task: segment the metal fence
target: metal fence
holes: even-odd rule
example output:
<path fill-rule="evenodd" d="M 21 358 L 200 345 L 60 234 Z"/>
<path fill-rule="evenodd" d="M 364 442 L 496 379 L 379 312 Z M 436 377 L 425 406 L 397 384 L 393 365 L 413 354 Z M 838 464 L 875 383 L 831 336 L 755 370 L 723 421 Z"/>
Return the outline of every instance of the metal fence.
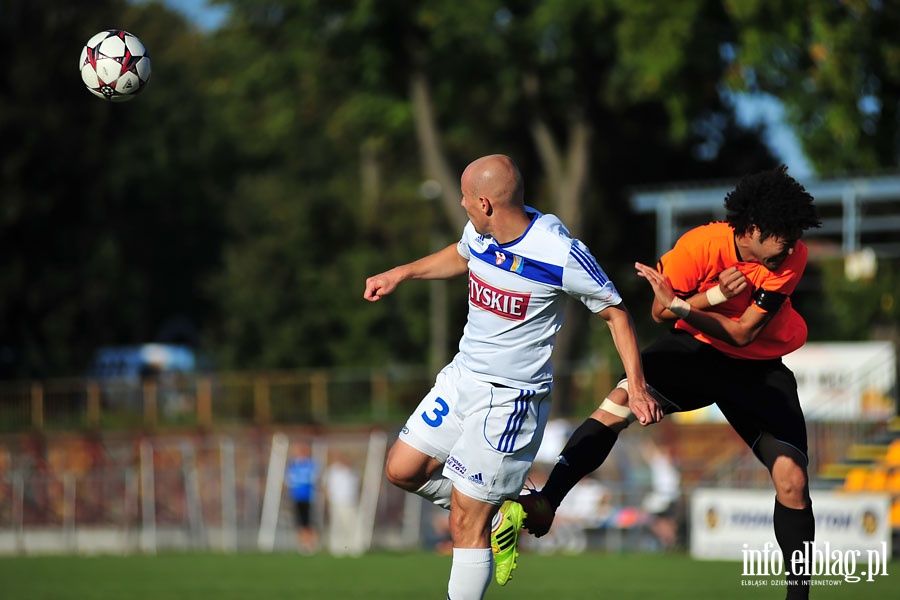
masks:
<path fill-rule="evenodd" d="M 422 499 L 387 484 L 381 473 L 389 434 L 377 429 L 313 435 L 307 430 L 264 432 L 243 431 L 230 434 L 176 434 L 101 436 L 53 436 L 43 445 L 32 435 L 18 436 L 0 448 L 0 554 L 85 553 L 152 553 L 171 550 L 238 551 L 297 551 L 292 503 L 280 476 L 284 471 L 285 455 L 274 461 L 279 444 L 297 440 L 312 441 L 313 455 L 322 470 L 321 484 L 327 485 L 326 469 L 340 455 L 359 477 L 359 494 L 355 537 L 360 541 L 356 550 L 439 548 L 446 535 L 447 514 Z M 646 480 L 623 482 L 610 466 L 610 481 L 604 483 L 604 506 L 611 508 L 638 506 L 649 484 Z M 609 518 L 605 524 L 594 518 L 588 526 L 608 533 L 603 545 L 616 550 L 646 538 L 646 530 Z M 331 552 L 327 535 L 333 524 L 327 493 L 320 486 L 314 504 L 314 521 L 321 534 L 321 548 Z M 567 534 L 551 536 L 539 549 L 577 549 L 569 545 L 588 542 L 585 532 L 563 528 Z"/>
<path fill-rule="evenodd" d="M 142 379 L 72 379 L 0 383 L 0 553 L 78 551 L 153 551 L 166 548 L 237 550 L 258 548 L 274 432 L 284 431 L 293 436 L 321 439 L 320 456 L 324 464 L 330 448 L 341 448 L 379 486 L 370 524 L 363 528 L 373 547 L 408 548 L 424 543 L 432 516 L 418 498 L 381 482 L 381 457 L 367 443 L 373 431 L 390 439 L 432 384 L 433 376 L 425 367 L 384 371 L 301 371 L 167 375 Z M 659 426 L 630 432 L 618 447 L 650 433 L 675 441 L 681 450 L 679 465 L 685 492 L 693 485 L 712 482 L 737 487 L 769 487 L 768 475 L 726 424 L 679 425 L 668 419 Z M 887 423 L 839 420 L 808 422 L 812 479 L 829 463 L 842 460 L 854 445 L 879 437 Z M 611 386 L 609 368 L 571 369 L 557 369 L 557 383 L 568 391 L 568 412 L 556 415 L 577 424 L 598 405 Z M 290 504 L 282 498 L 273 522 L 271 549 L 293 549 Z M 624 504 L 636 486 L 620 488 Z M 731 437 L 711 433 L 722 427 Z M 622 476 L 604 479 L 628 484 Z"/>
<path fill-rule="evenodd" d="M 170 549 L 186 549 L 230 551 L 295 549 L 292 506 L 286 490 L 280 484 L 274 497 L 266 497 L 267 485 L 273 474 L 269 460 L 273 438 L 271 434 L 244 432 L 233 435 L 191 435 L 123 436 L 103 439 L 74 436 L 55 440 L 46 447 L 34 448 L 32 439 L 21 439 L 3 446 L 4 468 L 0 469 L 0 554 L 58 552 L 153 552 Z M 340 450 L 363 473 L 368 453 L 368 433 L 329 436 L 321 445 L 322 467 L 326 465 L 330 452 Z M 386 495 L 380 506 L 379 522 L 389 528 L 398 526 L 398 510 Z M 260 546 L 266 513 L 271 515 L 271 538 L 264 549 Z M 328 526 L 328 515 L 324 512 L 316 516 L 320 526 Z M 379 479 L 382 453 L 377 459 Z"/>
<path fill-rule="evenodd" d="M 95 379 L 77 378 L 19 382 L 0 382 L 0 432 L 135 429 L 185 427 L 209 428 L 234 425 L 378 423 L 402 422 L 433 384 L 433 374 L 423 367 L 404 367 L 385 370 L 304 370 L 243 373 L 167 374 L 152 377 Z M 611 379 L 607 367 L 570 369 L 557 368 L 557 385 L 565 383 L 572 401 L 567 403 L 573 413 L 588 414 L 609 390 Z"/>
<path fill-rule="evenodd" d="M 28 382 L 11 382 L 0 384 L 0 431 L 163 428 L 175 426 L 191 426 L 210 428 L 214 426 L 290 423 L 378 422 L 387 420 L 413 407 L 429 386 L 429 374 L 423 370 L 408 369 L 398 373 L 309 371 L 251 373 L 177 374 L 140 379 L 62 379 Z"/>

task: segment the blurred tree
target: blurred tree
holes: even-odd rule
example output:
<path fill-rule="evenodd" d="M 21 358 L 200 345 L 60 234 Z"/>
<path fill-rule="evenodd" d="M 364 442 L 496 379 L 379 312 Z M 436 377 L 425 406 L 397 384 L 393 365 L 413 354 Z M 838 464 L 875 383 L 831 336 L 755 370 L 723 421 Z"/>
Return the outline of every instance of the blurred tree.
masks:
<path fill-rule="evenodd" d="M 57 0 L 13 0 L 0 4 L 0 30 L 10 66 L 0 77 L 0 130 L 9 141 L 2 149 L 0 247 L 8 262 L 0 272 L 0 370 L 19 376 L 78 373 L 98 345 L 150 341 L 164 334 L 195 338 L 188 328 L 167 328 L 170 319 L 196 325 L 200 342 L 221 351 L 222 365 L 229 368 L 358 365 L 396 361 L 423 363 L 429 335 L 428 286 L 404 286 L 391 301 L 368 306 L 360 300 L 364 276 L 457 239 L 464 216 L 459 206 L 458 176 L 465 164 L 482 153 L 503 152 L 514 155 L 525 173 L 530 204 L 559 215 L 589 244 L 629 299 L 648 296 L 630 269 L 634 258 L 653 260 L 652 222 L 633 216 L 625 205 L 628 186 L 739 175 L 774 164 L 757 131 L 740 129 L 720 91 L 729 57 L 720 51 L 739 43 L 727 2 L 695 0 L 651 6 L 625 0 L 461 0 L 452 4 L 433 0 L 219 0 L 231 9 L 224 27 L 206 36 L 160 4 L 101 0 L 83 6 Z M 149 48 L 155 72 L 146 93 L 127 104 L 107 105 L 81 89 L 73 63 L 84 40 L 112 23 L 137 33 Z M 565 330 L 579 338 L 562 340 L 558 360 L 590 354 L 581 309 Z M 451 321 L 460 325 L 465 309 L 465 281 L 449 285 Z"/>
<path fill-rule="evenodd" d="M 226 368 L 267 368 L 369 363 L 385 346 L 367 332 L 369 319 L 361 308 L 362 284 L 374 251 L 385 257 L 402 245 L 426 246 L 427 230 L 418 237 L 404 237 L 423 217 L 415 186 L 381 177 L 385 169 L 408 172 L 414 151 L 397 132 L 409 130 L 408 110 L 394 98 L 386 97 L 378 86 L 364 86 L 328 45 L 332 17 L 342 6 L 325 3 L 234 3 L 228 24 L 210 39 L 218 58 L 212 76 L 213 103 L 219 130 L 240 155 L 238 182 L 228 206 L 229 240 L 222 272 L 211 281 L 210 290 L 220 304 L 220 325 L 212 334 Z M 414 326 L 393 331 L 390 342 L 411 352 L 424 343 L 425 333 Z M 366 228 L 376 214 L 375 199 L 383 194 L 392 197 L 390 210 L 379 216 L 378 227 Z"/>
<path fill-rule="evenodd" d="M 436 221 L 445 243 L 457 238 L 465 217 L 459 206 L 458 175 L 469 160 L 487 152 L 513 154 L 524 170 L 530 204 L 560 216 L 595 252 L 626 292 L 633 278 L 633 258 L 653 259 L 653 235 L 627 235 L 649 225 L 631 216 L 624 199 L 627 185 L 736 176 L 775 163 L 755 132 L 739 129 L 718 88 L 726 65 L 718 50 L 735 36 L 719 2 L 699 0 L 650 7 L 623 0 L 402 1 L 229 0 L 230 20 L 213 38 L 222 69 L 215 85 L 222 125 L 241 154 L 241 199 L 232 202 L 232 232 L 226 267 L 213 286 L 223 303 L 221 340 L 230 365 L 278 366 L 400 360 L 421 357 L 427 341 L 426 286 L 405 286 L 392 301 L 364 307 L 360 298 L 364 275 L 427 253 Z M 419 191 L 424 180 L 436 180 L 444 213 L 435 217 Z M 452 289 L 458 300 L 457 319 L 462 316 L 464 285 Z M 343 269 L 333 289 L 325 286 L 336 264 Z M 564 341 L 557 356 L 565 361 L 575 348 Z M 307 268 L 316 274 L 313 285 L 301 285 Z M 563 331 L 584 333 L 577 320 Z M 290 279 L 269 275 L 293 269 Z M 281 231 L 264 244 L 264 232 Z"/>
<path fill-rule="evenodd" d="M 795 128 L 805 151 L 818 172 L 830 176 L 896 167 L 900 157 L 900 41 L 896 34 L 900 25 L 900 3 L 887 1 L 847 0 L 836 2 L 809 0 L 787 3 L 777 0 L 729 1 L 723 3 L 739 32 L 736 43 L 726 50 L 731 63 L 727 82 L 735 89 L 771 94 L 784 103 L 788 120 Z"/>
<path fill-rule="evenodd" d="M 3 376 L 40 376 L 79 373 L 100 344 L 150 342 L 169 316 L 182 315 L 199 323 L 208 306 L 197 282 L 218 261 L 218 225 L 214 205 L 217 180 L 211 169 L 216 149 L 204 129 L 204 108 L 197 84 L 203 69 L 199 35 L 179 16 L 155 4 L 137 6 L 114 0 L 77 4 L 61 0 L 12 0 L 0 3 L 0 43 L 9 61 L 0 78 L 0 131 L 7 142 L 0 149 L 0 193 L 4 199 L 0 217 L 0 256 L 4 256 L 0 277 L 0 370 Z M 75 63 L 87 38 L 113 24 L 132 30 L 148 45 L 155 73 L 144 95 L 125 104 L 106 104 L 83 89 Z"/>
<path fill-rule="evenodd" d="M 734 89 L 773 95 L 784 104 L 788 121 L 792 124 L 811 163 L 822 176 L 858 175 L 896 168 L 900 160 L 900 39 L 895 35 L 900 25 L 900 5 L 896 2 L 845 0 L 840 2 L 756 0 L 749 2 L 729 1 L 724 3 L 739 32 L 736 43 L 725 50 L 731 64 L 726 81 Z M 810 307 L 816 327 L 811 328 L 818 339 L 863 339 L 869 336 L 897 336 L 896 325 L 890 334 L 884 324 L 897 316 L 893 301 L 896 291 L 891 274 L 900 266 L 897 258 L 881 257 L 878 281 L 847 281 L 840 261 L 821 265 L 821 292 L 827 301 Z"/>
<path fill-rule="evenodd" d="M 812 338 L 818 340 L 859 340 L 878 339 L 897 339 L 900 320 L 900 280 L 897 261 L 884 259 L 878 261 L 877 272 L 870 277 L 851 279 L 846 276 L 845 262 L 843 258 L 822 260 L 819 266 L 822 279 L 822 296 L 819 307 L 824 317 L 816 330 L 809 332 Z"/>

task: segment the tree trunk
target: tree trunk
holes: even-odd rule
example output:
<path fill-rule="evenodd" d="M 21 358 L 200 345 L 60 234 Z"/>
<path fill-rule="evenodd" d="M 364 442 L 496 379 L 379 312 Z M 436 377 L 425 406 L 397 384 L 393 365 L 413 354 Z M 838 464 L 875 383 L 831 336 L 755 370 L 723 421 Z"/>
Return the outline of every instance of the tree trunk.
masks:
<path fill-rule="evenodd" d="M 436 181 L 439 185 L 439 194 L 446 218 L 455 232 L 460 233 L 468 220 L 460 207 L 459 177 L 452 169 L 442 148 L 429 85 L 422 70 L 413 70 L 410 81 L 410 95 L 416 132 L 421 153 L 423 172 L 426 180 Z"/>
<path fill-rule="evenodd" d="M 530 131 L 549 183 L 548 188 L 553 194 L 551 199 L 554 213 L 567 227 L 573 237 L 580 238 L 584 231 L 582 216 L 589 175 L 589 167 L 591 154 L 592 128 L 581 111 L 573 111 L 567 130 L 568 144 L 565 148 L 555 139 L 549 126 L 535 109 L 530 125 Z M 587 328 L 588 313 L 573 302 L 568 302 L 566 309 L 566 324 L 558 333 L 554 353 L 554 363 L 573 362 L 573 354 Z M 560 378 L 555 382 L 554 397 L 554 411 L 558 414 L 568 414 L 573 404 L 571 385 L 569 378 Z M 526 75 L 523 84 L 526 95 L 536 99 L 539 83 L 535 75 Z"/>

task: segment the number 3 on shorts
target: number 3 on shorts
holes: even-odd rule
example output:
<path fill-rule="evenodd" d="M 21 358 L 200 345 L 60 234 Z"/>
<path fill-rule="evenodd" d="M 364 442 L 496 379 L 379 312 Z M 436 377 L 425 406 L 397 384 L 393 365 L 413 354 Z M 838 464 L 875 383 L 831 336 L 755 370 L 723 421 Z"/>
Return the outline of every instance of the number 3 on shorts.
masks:
<path fill-rule="evenodd" d="M 443 417 L 449 415 L 449 406 L 442 398 L 438 397 L 434 400 L 437 405 L 438 406 L 431 411 L 434 416 L 430 416 L 427 411 L 423 411 L 421 415 L 426 424 L 433 428 L 439 427 L 443 421 Z"/>

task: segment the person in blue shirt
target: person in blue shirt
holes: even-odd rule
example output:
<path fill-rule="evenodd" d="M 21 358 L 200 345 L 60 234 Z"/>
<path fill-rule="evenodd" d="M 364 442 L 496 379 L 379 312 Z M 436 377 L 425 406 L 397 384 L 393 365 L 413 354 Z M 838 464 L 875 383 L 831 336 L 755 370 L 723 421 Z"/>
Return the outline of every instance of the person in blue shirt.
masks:
<path fill-rule="evenodd" d="M 312 457 L 309 444 L 302 442 L 294 444 L 292 456 L 287 466 L 285 479 L 285 483 L 294 504 L 298 543 L 300 552 L 306 554 L 315 552 L 318 547 L 318 532 L 312 521 L 312 509 L 318 476 L 318 466 Z"/>

